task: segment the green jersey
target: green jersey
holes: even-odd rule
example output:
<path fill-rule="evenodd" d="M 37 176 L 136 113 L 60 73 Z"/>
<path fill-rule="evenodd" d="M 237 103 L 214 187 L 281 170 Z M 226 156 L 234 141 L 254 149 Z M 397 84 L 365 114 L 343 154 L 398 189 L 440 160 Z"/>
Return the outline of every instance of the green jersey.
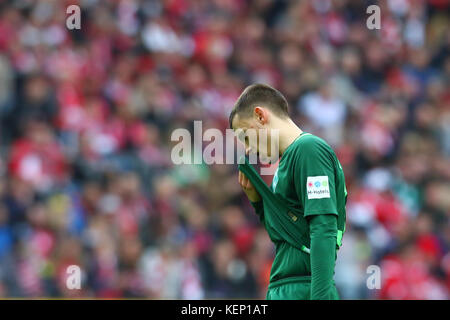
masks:
<path fill-rule="evenodd" d="M 274 209 L 262 201 L 252 204 L 260 216 L 271 239 L 276 247 L 276 255 L 272 267 L 270 279 L 271 284 L 280 280 L 284 281 L 289 278 L 309 276 L 312 274 L 311 265 L 312 256 L 317 261 L 325 261 L 329 265 L 328 270 L 334 273 L 335 253 L 341 244 L 342 235 L 345 230 L 346 212 L 345 208 L 347 195 L 343 170 L 334 152 L 328 144 L 320 138 L 308 133 L 302 133 L 285 151 L 280 160 L 270 188 L 274 195 L 271 201 L 275 199 L 279 207 L 286 207 L 292 220 L 286 219 L 281 222 L 276 219 L 281 215 L 285 216 L 280 210 Z M 332 240 L 336 247 L 330 252 L 334 257 L 323 256 L 326 247 L 321 247 L 320 240 L 327 238 Z M 315 232 L 316 245 L 319 252 L 312 252 L 311 229 Z M 263 188 L 259 187 L 259 191 L 266 202 L 268 197 Z M 310 219 L 320 214 L 332 220 Z M 315 221 L 312 227 L 310 221 Z M 293 229 L 294 224 L 297 229 Z"/>
<path fill-rule="evenodd" d="M 273 179 L 271 186 L 272 191 L 301 219 L 305 219 L 309 216 L 321 214 L 333 214 L 338 217 L 337 248 L 341 245 L 342 234 L 345 229 L 345 221 L 346 211 L 345 207 L 347 195 L 343 170 L 333 150 L 323 139 L 308 133 L 302 133 L 283 153 Z M 309 254 L 297 250 L 286 243 L 280 243 L 271 273 L 271 281 L 290 276 L 311 274 L 309 258 Z"/>

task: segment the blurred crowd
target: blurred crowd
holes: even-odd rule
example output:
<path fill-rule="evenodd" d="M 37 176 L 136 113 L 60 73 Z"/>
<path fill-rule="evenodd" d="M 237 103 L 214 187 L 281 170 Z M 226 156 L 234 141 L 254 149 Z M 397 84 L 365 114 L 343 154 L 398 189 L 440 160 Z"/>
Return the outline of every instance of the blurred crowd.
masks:
<path fill-rule="evenodd" d="M 279 89 L 288 99 L 292 116 L 301 128 L 327 140 L 336 152 L 344 168 L 349 196 L 347 207 L 347 227 L 337 261 L 335 280 L 342 299 L 450 299 L 450 60 L 449 3 L 445 0 L 316 0 L 312 1 L 262 0 L 18 0 L 0 2 L 0 297 L 130 297 L 192 299 L 215 298 L 264 298 L 275 250 L 237 182 L 237 165 L 174 165 L 171 160 L 171 133 L 178 128 L 193 129 L 194 120 L 203 120 L 203 128 L 227 129 L 230 109 L 243 88 L 250 83 L 267 83 Z M 78 265 L 82 271 L 81 291 L 66 289 L 67 266 Z M 73 3 L 81 7 L 81 30 L 68 30 L 66 8 Z M 373 3 L 381 8 L 381 30 L 368 30 L 366 8 Z M 381 289 L 371 289 L 367 286 L 369 265 L 381 268 Z"/>

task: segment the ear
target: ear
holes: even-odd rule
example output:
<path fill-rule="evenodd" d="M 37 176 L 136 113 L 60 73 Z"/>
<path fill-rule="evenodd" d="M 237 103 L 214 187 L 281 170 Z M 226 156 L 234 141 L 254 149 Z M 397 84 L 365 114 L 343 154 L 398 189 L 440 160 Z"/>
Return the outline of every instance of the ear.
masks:
<path fill-rule="evenodd" d="M 259 106 L 256 106 L 254 109 L 254 116 L 258 122 L 259 122 L 262 124 L 266 124 L 268 120 L 269 116 L 268 110 L 264 108 Z"/>

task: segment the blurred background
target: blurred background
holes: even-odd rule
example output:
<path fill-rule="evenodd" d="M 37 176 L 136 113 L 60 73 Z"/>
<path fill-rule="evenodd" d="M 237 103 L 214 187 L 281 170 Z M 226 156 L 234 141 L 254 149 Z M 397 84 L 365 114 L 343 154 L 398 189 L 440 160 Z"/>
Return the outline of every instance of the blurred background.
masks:
<path fill-rule="evenodd" d="M 347 228 L 337 262 L 335 280 L 342 299 L 448 299 L 450 295 L 450 61 L 449 2 L 445 0 L 388 0 L 384 1 L 338 0 L 291 1 L 275 0 L 87 0 L 83 1 L 0 0 L 0 297 L 133 297 L 187 299 L 222 298 L 265 298 L 274 248 L 237 182 L 237 165 L 172 165 L 170 135 L 175 128 L 193 129 L 193 120 L 203 120 L 203 128 L 226 129 L 232 105 L 244 87 L 257 81 L 274 86 L 287 96 L 294 119 L 302 129 L 326 139 L 336 152 L 344 168 L 349 196 L 347 207 Z M 82 290 L 66 290 L 66 267 L 79 264 L 83 272 Z M 77 3 L 81 9 L 81 30 L 66 29 L 66 7 Z M 381 9 L 381 30 L 366 29 L 366 7 L 377 3 Z M 366 285 L 368 265 L 380 266 L 382 281 L 380 290 L 369 290 Z"/>

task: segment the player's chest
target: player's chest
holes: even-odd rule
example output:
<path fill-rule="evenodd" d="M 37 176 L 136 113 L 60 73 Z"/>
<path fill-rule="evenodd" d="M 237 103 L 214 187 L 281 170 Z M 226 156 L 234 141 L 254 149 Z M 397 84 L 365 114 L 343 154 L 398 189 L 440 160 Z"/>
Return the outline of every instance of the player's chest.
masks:
<path fill-rule="evenodd" d="M 280 165 L 275 171 L 271 186 L 272 191 L 285 202 L 290 205 L 294 204 L 298 204 L 298 197 L 296 191 L 295 185 L 294 176 L 288 166 Z"/>

